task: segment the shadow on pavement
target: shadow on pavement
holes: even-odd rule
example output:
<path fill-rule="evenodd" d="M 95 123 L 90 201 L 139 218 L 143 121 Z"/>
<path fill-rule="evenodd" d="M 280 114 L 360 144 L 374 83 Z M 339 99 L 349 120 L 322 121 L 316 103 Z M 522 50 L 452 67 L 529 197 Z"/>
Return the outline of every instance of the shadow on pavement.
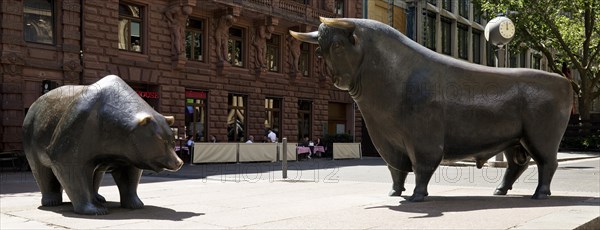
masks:
<path fill-rule="evenodd" d="M 205 215 L 204 213 L 184 212 L 179 212 L 172 209 L 148 205 L 141 209 L 125 209 L 120 207 L 120 203 L 116 202 L 110 202 L 104 203 L 109 210 L 108 215 L 82 215 L 74 213 L 72 205 L 70 202 L 66 202 L 61 205 L 51 207 L 41 206 L 37 209 L 49 211 L 61 214 L 66 217 L 87 219 L 110 220 L 141 219 L 139 220 L 159 220 L 182 221 L 189 218 L 197 216 Z"/>
<path fill-rule="evenodd" d="M 552 196 L 546 200 L 535 200 L 527 196 L 509 195 L 507 196 L 453 196 L 449 197 L 437 196 L 430 196 L 426 197 L 424 202 L 412 202 L 405 200 L 401 201 L 399 206 L 382 206 L 368 207 L 365 209 L 370 209 L 387 208 L 394 211 L 409 213 L 424 214 L 423 216 L 411 217 L 412 218 L 425 218 L 438 217 L 442 216 L 446 213 L 478 211 L 478 210 L 528 208 L 545 207 L 578 206 L 596 206 L 600 205 L 600 199 L 592 197 L 570 196 Z M 407 200 L 408 197 L 402 196 Z"/>

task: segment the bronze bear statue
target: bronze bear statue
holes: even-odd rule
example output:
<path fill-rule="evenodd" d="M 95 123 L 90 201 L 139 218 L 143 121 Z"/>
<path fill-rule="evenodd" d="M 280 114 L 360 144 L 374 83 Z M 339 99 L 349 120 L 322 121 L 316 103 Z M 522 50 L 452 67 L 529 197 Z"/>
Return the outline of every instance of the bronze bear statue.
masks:
<path fill-rule="evenodd" d="M 103 204 L 107 200 L 97 192 L 105 172 L 111 172 L 120 193 L 121 208 L 140 209 L 144 205 L 137 195 L 137 188 L 143 169 L 159 172 L 166 169 L 176 171 L 184 164 L 175 153 L 175 137 L 169 126 L 173 124 L 174 118 L 161 115 L 151 107 L 130 87 L 119 76 L 109 75 L 91 85 L 83 86 L 66 85 L 52 90 L 38 98 L 31 106 L 24 120 L 23 127 L 24 151 L 42 195 L 42 206 L 54 206 L 62 204 L 62 189 L 64 189 L 72 203 L 75 212 L 80 214 L 99 215 L 107 214 L 108 210 Z"/>

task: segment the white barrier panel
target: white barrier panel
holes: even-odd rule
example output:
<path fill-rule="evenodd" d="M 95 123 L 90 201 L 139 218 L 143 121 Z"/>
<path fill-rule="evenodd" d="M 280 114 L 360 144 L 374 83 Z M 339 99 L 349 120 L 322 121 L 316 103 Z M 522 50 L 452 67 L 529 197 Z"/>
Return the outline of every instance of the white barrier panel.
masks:
<path fill-rule="evenodd" d="M 289 161 L 293 161 L 297 160 L 297 156 L 296 151 L 297 143 L 292 143 L 288 142 L 287 145 L 287 160 Z M 283 146 L 284 145 L 280 144 L 280 152 L 284 151 L 283 150 Z M 280 155 L 279 159 L 282 160 L 282 158 Z"/>
<path fill-rule="evenodd" d="M 361 158 L 361 148 L 360 143 L 333 143 L 333 159 L 346 159 L 357 158 Z"/>
<path fill-rule="evenodd" d="M 237 162 L 238 143 L 194 143 L 194 150 L 193 163 L 224 163 Z"/>
<path fill-rule="evenodd" d="M 277 157 L 277 143 L 239 143 L 239 162 L 252 162 L 267 161 L 272 162 L 276 161 Z"/>

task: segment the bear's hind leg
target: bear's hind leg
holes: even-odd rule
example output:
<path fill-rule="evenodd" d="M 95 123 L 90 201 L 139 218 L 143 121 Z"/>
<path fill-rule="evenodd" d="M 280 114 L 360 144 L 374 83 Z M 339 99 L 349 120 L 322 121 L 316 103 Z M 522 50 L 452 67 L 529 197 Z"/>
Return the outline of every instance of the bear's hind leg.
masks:
<path fill-rule="evenodd" d="M 101 195 L 98 192 L 100 185 L 102 181 L 103 177 L 105 173 L 104 171 L 96 171 L 94 174 L 94 186 L 95 196 L 97 201 L 102 203 L 106 203 L 106 199 Z"/>
<path fill-rule="evenodd" d="M 63 186 L 72 203 L 75 213 L 90 215 L 103 215 L 108 214 L 108 209 L 96 199 L 96 192 L 94 189 L 94 169 L 90 167 L 86 167 L 85 164 L 72 164 L 68 165 L 56 165 L 52 168 L 57 178 Z"/>
<path fill-rule="evenodd" d="M 62 204 L 62 188 L 60 183 L 57 178 L 49 167 L 44 166 L 36 162 L 31 168 L 34 176 L 42 194 L 42 198 L 41 202 L 42 206 L 57 206 Z"/>
<path fill-rule="evenodd" d="M 131 209 L 138 209 L 144 206 L 143 202 L 140 200 L 137 194 L 137 187 L 142 174 L 142 170 L 131 166 L 126 166 L 113 170 L 112 173 L 113 177 L 119 189 L 121 205 L 121 207 Z"/>

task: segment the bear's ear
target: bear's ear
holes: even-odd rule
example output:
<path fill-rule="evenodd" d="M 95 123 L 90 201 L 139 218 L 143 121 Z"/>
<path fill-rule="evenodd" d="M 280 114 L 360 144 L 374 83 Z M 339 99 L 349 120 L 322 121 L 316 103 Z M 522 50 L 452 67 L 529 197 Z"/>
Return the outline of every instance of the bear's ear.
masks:
<path fill-rule="evenodd" d="M 169 126 L 172 126 L 174 124 L 175 120 L 174 116 L 164 116 L 166 121 Z"/>
<path fill-rule="evenodd" d="M 138 114 L 136 114 L 137 124 L 140 126 L 144 126 L 148 124 L 152 119 L 152 116 L 148 114 L 142 113 Z"/>

